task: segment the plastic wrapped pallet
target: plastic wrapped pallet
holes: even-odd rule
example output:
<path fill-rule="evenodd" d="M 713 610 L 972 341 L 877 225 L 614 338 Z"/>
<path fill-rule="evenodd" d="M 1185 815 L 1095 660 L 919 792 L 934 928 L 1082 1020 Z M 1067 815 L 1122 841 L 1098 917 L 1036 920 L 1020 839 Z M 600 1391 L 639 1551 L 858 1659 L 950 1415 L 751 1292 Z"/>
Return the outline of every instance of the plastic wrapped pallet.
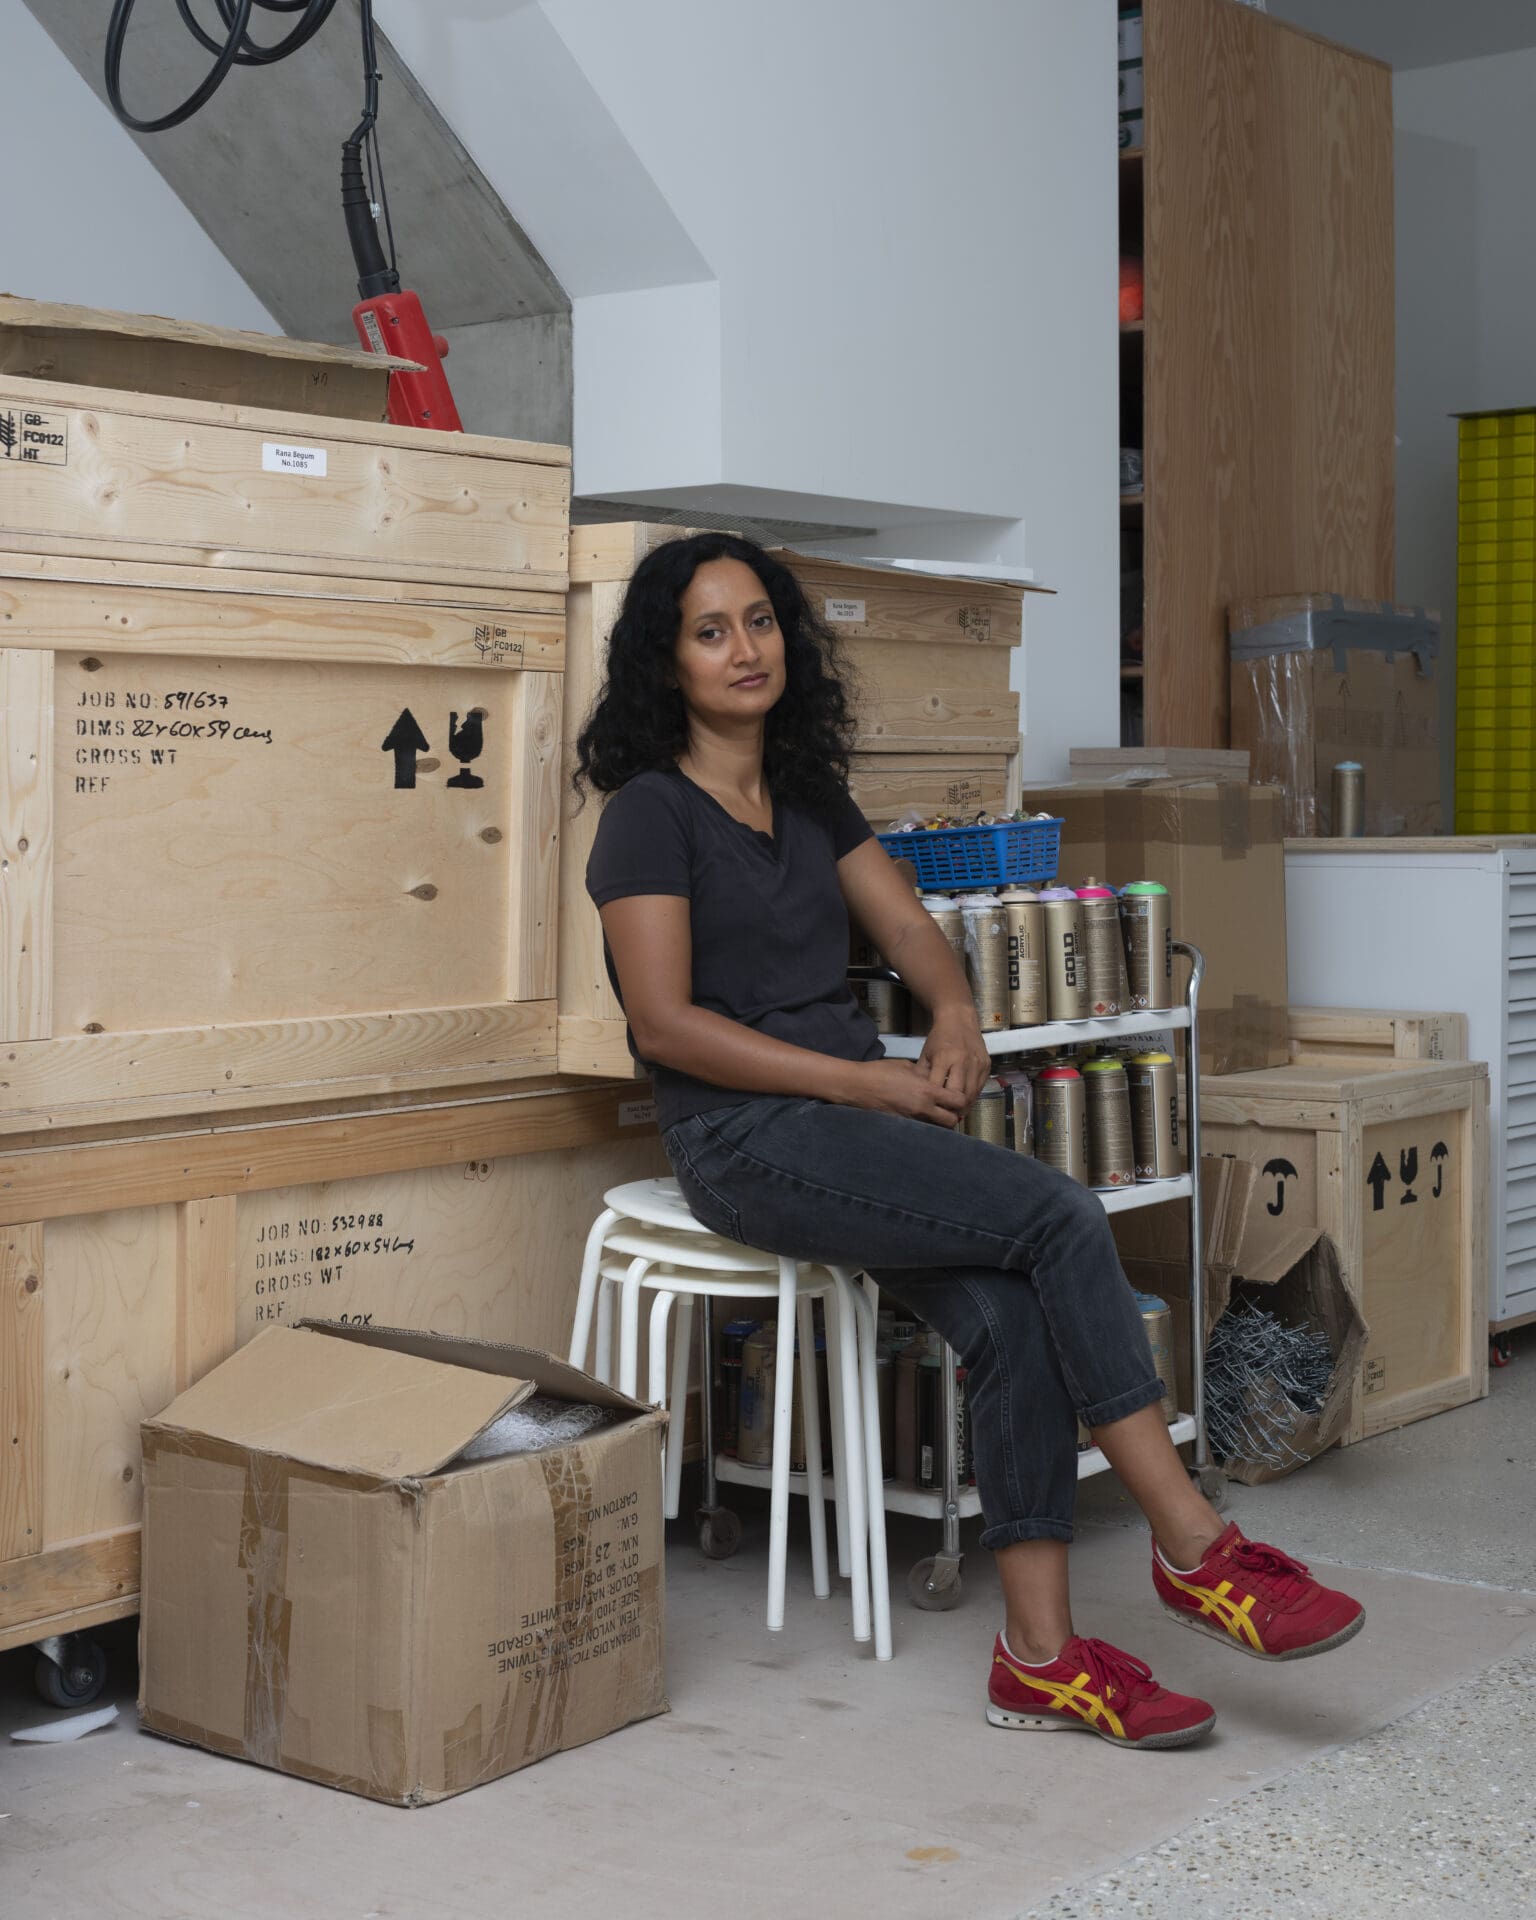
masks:
<path fill-rule="evenodd" d="M 1364 832 L 1367 836 L 1430 835 L 1440 831 L 1440 780 L 1437 666 L 1440 615 L 1430 610 L 1318 593 L 1239 602 L 1229 610 L 1232 747 L 1248 749 L 1254 782 L 1279 784 L 1286 791 L 1286 837 L 1327 837 L 1333 833 L 1331 777 L 1335 763 L 1353 759 L 1364 768 Z"/>

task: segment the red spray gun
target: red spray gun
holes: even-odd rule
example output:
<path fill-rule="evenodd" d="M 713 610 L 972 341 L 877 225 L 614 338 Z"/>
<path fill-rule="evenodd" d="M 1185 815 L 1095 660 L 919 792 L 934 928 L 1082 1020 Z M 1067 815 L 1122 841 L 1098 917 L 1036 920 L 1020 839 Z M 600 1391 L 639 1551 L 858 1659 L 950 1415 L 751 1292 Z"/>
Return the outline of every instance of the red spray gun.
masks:
<path fill-rule="evenodd" d="M 446 341 L 431 331 L 416 292 L 401 289 L 376 131 L 379 78 L 372 0 L 360 0 L 366 102 L 362 119 L 342 148 L 342 206 L 359 278 L 360 299 L 352 318 L 366 350 L 418 362 L 420 373 L 392 372 L 389 385 L 388 418 L 394 424 L 463 431 L 442 364 L 448 350 Z M 318 31 L 334 8 L 335 0 L 213 0 L 228 36 L 222 42 L 202 27 L 183 0 L 177 7 L 187 27 L 216 60 L 204 79 L 180 105 L 153 120 L 136 117 L 124 105 L 120 83 L 124 42 L 136 0 L 115 0 L 105 43 L 105 80 L 109 101 L 121 121 L 136 132 L 153 133 L 182 124 L 206 103 L 234 66 L 268 66 L 294 52 Z M 301 16 L 281 39 L 263 46 L 247 32 L 253 9 Z M 380 215 L 390 243 L 387 261 L 376 223 Z"/>

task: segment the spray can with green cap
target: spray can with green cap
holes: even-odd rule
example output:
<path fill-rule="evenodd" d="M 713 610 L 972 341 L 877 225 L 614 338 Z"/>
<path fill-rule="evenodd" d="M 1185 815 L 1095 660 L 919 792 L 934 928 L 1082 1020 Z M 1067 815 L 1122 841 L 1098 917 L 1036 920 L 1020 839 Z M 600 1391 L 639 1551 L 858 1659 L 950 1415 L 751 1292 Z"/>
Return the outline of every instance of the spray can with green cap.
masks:
<path fill-rule="evenodd" d="M 1167 889 L 1154 881 L 1136 881 L 1123 887 L 1120 894 L 1120 913 L 1126 948 L 1130 1006 L 1133 1012 L 1168 1010 L 1173 1007 L 1171 900 Z"/>

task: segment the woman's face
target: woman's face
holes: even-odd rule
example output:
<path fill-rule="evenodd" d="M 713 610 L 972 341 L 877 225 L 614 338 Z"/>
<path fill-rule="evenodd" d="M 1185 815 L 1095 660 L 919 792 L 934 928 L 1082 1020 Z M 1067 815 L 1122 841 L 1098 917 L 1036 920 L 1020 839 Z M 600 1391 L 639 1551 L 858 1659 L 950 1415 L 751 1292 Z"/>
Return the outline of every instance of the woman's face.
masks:
<path fill-rule="evenodd" d="M 680 600 L 680 622 L 674 654 L 675 678 L 689 712 L 705 723 L 730 731 L 745 722 L 760 723 L 785 690 L 784 642 L 770 598 L 756 573 L 739 559 L 721 558 L 700 565 Z"/>

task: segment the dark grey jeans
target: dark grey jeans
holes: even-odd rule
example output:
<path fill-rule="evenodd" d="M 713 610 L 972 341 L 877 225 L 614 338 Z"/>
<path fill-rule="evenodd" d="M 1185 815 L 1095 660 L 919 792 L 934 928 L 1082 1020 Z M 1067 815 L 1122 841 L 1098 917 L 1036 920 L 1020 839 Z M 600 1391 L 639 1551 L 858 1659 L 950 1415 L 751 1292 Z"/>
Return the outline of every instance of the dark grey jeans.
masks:
<path fill-rule="evenodd" d="M 663 1142 L 680 1185 L 699 1221 L 715 1232 L 788 1257 L 867 1270 L 882 1288 L 947 1338 L 966 1367 L 977 1481 L 990 1550 L 1028 1539 L 1071 1540 L 1076 1490 L 1076 1423 L 1106 1425 L 1158 1400 L 1163 1393 L 1140 1314 L 1120 1265 L 1103 1208 L 1094 1194 L 1036 1160 L 927 1123 L 806 1099 L 771 1097 L 694 1116 L 669 1130 Z"/>

